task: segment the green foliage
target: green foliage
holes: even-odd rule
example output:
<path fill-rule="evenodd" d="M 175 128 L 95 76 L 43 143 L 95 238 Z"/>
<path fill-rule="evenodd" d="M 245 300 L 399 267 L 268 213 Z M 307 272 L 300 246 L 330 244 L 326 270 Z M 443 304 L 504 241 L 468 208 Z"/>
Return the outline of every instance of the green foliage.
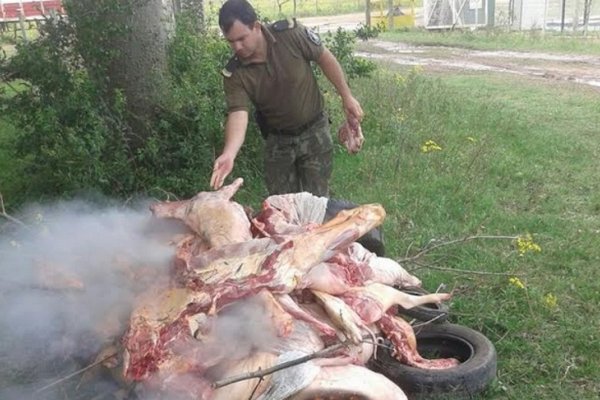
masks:
<path fill-rule="evenodd" d="M 65 19 L 58 19 L 45 25 L 38 39 L 32 42 L 19 44 L 17 54 L 0 65 L 2 72 L 12 80 L 17 77 L 25 82 L 15 96 L 2 97 L 2 107 L 6 116 L 17 127 L 16 142 L 17 156 L 25 161 L 29 184 L 28 192 L 32 195 L 54 195 L 72 192 L 93 183 L 97 189 L 119 193 L 130 188 L 131 176 L 128 169 L 122 133 L 123 128 L 120 123 L 118 102 L 107 104 L 102 101 L 97 86 L 90 77 L 80 55 L 72 44 L 76 41 L 73 29 Z"/>
<path fill-rule="evenodd" d="M 98 191 L 108 195 L 125 197 L 143 192 L 154 194 L 174 193 L 179 196 L 189 196 L 207 187 L 214 158 L 222 148 L 222 135 L 225 106 L 222 94 L 222 77 L 220 72 L 231 52 L 217 32 L 208 31 L 201 35 L 196 34 L 192 19 L 182 15 L 178 22 L 173 40 L 168 50 L 169 73 L 164 82 L 166 89 L 160 105 L 151 124 L 149 137 L 144 145 L 132 148 L 127 139 L 131 132 L 126 113 L 126 99 L 120 90 L 108 90 L 107 72 L 111 58 L 119 55 L 108 46 L 109 36 L 125 33 L 119 26 L 97 32 L 92 28 L 93 19 L 75 19 L 82 31 L 75 29 L 73 21 L 60 18 L 44 25 L 37 40 L 19 45 L 15 56 L 1 61 L 0 72 L 6 83 L 13 86 L 22 82 L 15 94 L 0 96 L 3 115 L 14 127 L 14 140 L 4 142 L 17 152 L 13 155 L 24 163 L 21 189 L 30 199 L 51 196 L 68 196 L 83 191 Z M 234 172 L 250 181 L 259 176 L 260 141 L 251 135 L 240 157 Z M 7 199 L 18 195 L 4 191 Z"/>
<path fill-rule="evenodd" d="M 354 30 L 356 37 L 364 41 L 372 38 L 376 38 L 384 29 L 384 25 L 380 23 L 374 26 L 366 25 L 362 23 Z"/>
<path fill-rule="evenodd" d="M 354 50 L 357 34 L 354 32 L 346 31 L 339 27 L 334 33 L 328 32 L 324 37 L 324 42 L 327 47 L 335 56 L 345 72 L 348 79 L 359 77 L 368 77 L 376 68 L 376 64 L 363 58 L 355 57 Z"/>

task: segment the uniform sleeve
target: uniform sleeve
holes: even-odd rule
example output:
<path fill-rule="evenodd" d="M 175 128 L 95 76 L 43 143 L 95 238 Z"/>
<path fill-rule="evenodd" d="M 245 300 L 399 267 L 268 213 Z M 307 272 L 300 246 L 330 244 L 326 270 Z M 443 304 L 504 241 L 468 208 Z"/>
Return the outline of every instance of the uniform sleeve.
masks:
<path fill-rule="evenodd" d="M 241 110 L 249 111 L 250 107 L 250 100 L 238 76 L 234 73 L 231 77 L 224 77 L 224 86 L 225 98 L 228 112 L 240 111 Z"/>
<path fill-rule="evenodd" d="M 311 61 L 317 61 L 323 52 L 324 51 L 324 47 L 318 34 L 311 29 L 298 22 L 295 27 L 289 31 L 293 41 L 300 50 L 304 58 Z"/>

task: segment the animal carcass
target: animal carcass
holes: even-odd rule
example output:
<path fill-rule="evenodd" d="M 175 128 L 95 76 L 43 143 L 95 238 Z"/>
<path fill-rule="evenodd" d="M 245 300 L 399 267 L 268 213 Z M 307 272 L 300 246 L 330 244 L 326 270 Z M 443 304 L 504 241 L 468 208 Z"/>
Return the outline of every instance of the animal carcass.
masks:
<path fill-rule="evenodd" d="M 457 360 L 424 360 L 417 352 L 411 327 L 396 316 L 396 305 L 408 308 L 421 304 L 448 300 L 449 294 L 415 296 L 401 292 L 392 286 L 417 285 L 421 282 L 392 260 L 378 257 L 354 242 L 384 221 L 385 211 L 377 204 L 362 205 L 339 213 L 336 217 L 322 224 L 300 218 L 298 210 L 286 209 L 282 204 L 299 205 L 308 194 L 288 195 L 275 211 L 268 200 L 259 214 L 249 219 L 242 206 L 230 200 L 243 182 L 239 179 L 217 192 L 200 192 L 191 200 L 153 204 L 151 209 L 156 217 L 179 219 L 192 230 L 189 236 L 174 242 L 174 275 L 171 286 L 150 289 L 141 296 L 131 316 L 129 327 L 123 338 L 125 379 L 140 383 L 146 390 L 171 394 L 180 398 L 210 399 L 231 398 L 249 398 L 252 393 L 267 400 L 282 387 L 288 388 L 285 396 L 301 399 L 320 394 L 341 393 L 371 399 L 404 399 L 400 389 L 382 376 L 366 369 L 364 365 L 371 355 L 376 337 L 382 334 L 393 341 L 397 358 L 412 365 L 427 368 L 442 368 L 455 365 Z M 258 385 L 256 379 L 216 389 L 213 383 L 233 375 L 266 369 L 298 354 L 314 353 L 341 341 L 348 345 L 326 356 L 316 357 L 303 367 L 275 374 Z M 291 376 L 296 385 L 280 384 Z M 314 213 L 321 219 L 322 209 Z"/>

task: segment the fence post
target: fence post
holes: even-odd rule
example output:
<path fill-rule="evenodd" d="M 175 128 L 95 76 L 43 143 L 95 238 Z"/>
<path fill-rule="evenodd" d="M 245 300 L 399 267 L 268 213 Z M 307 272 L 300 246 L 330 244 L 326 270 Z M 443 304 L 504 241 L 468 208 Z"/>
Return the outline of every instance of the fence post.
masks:
<path fill-rule="evenodd" d="M 25 14 L 23 4 L 21 0 L 20 3 L 19 23 L 22 34 L 22 38 L 26 43 L 28 41 L 27 36 L 25 25 Z"/>
<path fill-rule="evenodd" d="M 371 26 L 371 13 L 370 4 L 370 0 L 365 0 L 366 4 L 365 14 L 366 22 L 366 26 Z"/>
<path fill-rule="evenodd" d="M 565 18 L 566 0 L 562 0 L 561 20 L 561 33 L 564 32 Z"/>
<path fill-rule="evenodd" d="M 576 32 L 578 28 L 579 22 L 580 1 L 581 0 L 575 0 L 575 5 L 573 19 L 573 32 Z"/>
<path fill-rule="evenodd" d="M 388 29 L 391 30 L 393 29 L 394 25 L 394 15 L 393 4 L 393 0 L 388 0 Z"/>

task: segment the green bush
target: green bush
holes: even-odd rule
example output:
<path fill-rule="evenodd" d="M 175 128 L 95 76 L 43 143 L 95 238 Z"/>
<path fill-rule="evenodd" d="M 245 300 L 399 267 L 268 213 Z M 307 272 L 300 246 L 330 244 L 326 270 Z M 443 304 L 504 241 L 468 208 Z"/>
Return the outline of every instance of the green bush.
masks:
<path fill-rule="evenodd" d="M 376 64 L 371 61 L 356 57 L 354 54 L 354 49 L 357 37 L 357 32 L 348 31 L 338 28 L 334 33 L 328 32 L 324 37 L 324 42 L 327 47 L 337 58 L 348 79 L 359 77 L 368 77 L 376 68 Z M 369 33 L 371 36 L 373 33 Z"/>
<path fill-rule="evenodd" d="M 129 190 L 132 181 L 123 139 L 120 111 L 123 99 L 115 98 L 113 104 L 107 104 L 101 100 L 97 85 L 92 80 L 73 44 L 75 40 L 73 29 L 65 19 L 59 19 L 45 25 L 39 38 L 33 42 L 18 44 L 16 56 L 3 60 L 0 69 L 5 81 L 14 83 L 17 79 L 22 83 L 14 96 L 2 96 L 2 114 L 16 126 L 15 147 L 16 155 L 24 161 L 30 193 L 35 196 L 65 194 L 93 184 L 99 190 L 120 192 Z"/>
<path fill-rule="evenodd" d="M 231 53 L 226 43 L 216 32 L 197 33 L 191 20 L 181 15 L 168 51 L 169 68 L 164 84 L 166 90 L 152 121 L 145 121 L 150 127 L 150 135 L 143 145 L 133 148 L 128 143 L 128 135 L 132 130 L 126 121 L 126 97 L 117 90 L 108 96 L 105 88 L 106 60 L 116 55 L 113 50 L 93 50 L 105 54 L 106 59 L 97 63 L 89 63 L 89 48 L 109 41 L 96 37 L 76 35 L 73 22 L 60 18 L 44 24 L 37 40 L 19 45 L 15 56 L 0 61 L 0 73 L 5 83 L 12 86 L 22 82 L 15 96 L 0 96 L 0 105 L 4 117 L 15 127 L 14 140 L 16 156 L 24 162 L 24 182 L 31 199 L 43 197 L 67 197 L 82 191 L 96 191 L 113 196 L 127 197 L 141 193 L 153 194 L 169 192 L 183 197 L 207 188 L 214 158 L 221 151 L 225 110 L 220 71 Z M 258 166 L 260 143 L 255 135 L 249 135 L 248 143 L 239 159 L 234 172 L 250 181 L 260 175 Z M 117 34 L 118 29 L 106 34 Z"/>

